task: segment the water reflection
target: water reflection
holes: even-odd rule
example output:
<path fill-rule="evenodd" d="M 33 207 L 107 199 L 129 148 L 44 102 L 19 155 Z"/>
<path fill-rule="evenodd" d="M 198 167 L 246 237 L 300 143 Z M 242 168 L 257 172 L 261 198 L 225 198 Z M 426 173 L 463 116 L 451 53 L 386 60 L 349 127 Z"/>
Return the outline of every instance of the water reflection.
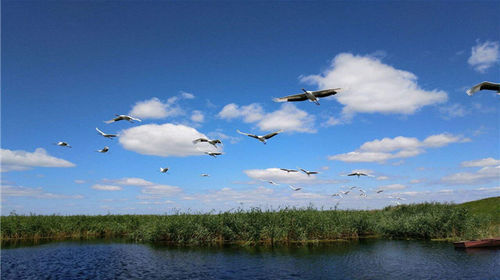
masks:
<path fill-rule="evenodd" d="M 454 249 L 452 244 L 444 242 L 372 240 L 282 246 L 247 246 L 223 245 L 207 247 L 189 247 L 169 246 L 162 244 L 133 244 L 118 240 L 103 240 L 60 242 L 46 243 L 38 246 L 26 247 L 12 246 L 3 248 L 1 252 L 2 262 L 2 279 L 168 279 L 334 279 L 462 279 L 466 278 L 479 279 L 494 279 L 499 273 L 500 250 L 485 250 L 472 252 Z"/>

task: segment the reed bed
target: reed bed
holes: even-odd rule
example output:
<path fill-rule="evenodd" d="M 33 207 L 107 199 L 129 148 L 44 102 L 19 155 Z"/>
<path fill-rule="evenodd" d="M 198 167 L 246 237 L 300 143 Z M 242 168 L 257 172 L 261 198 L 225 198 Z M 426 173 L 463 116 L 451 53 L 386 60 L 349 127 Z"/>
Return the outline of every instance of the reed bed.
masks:
<path fill-rule="evenodd" d="M 311 207 L 303 208 L 260 209 L 256 208 L 217 213 L 178 213 L 170 215 L 100 215 L 94 216 L 78 215 L 70 216 L 48 215 L 17 215 L 1 216 L 1 240 L 20 239 L 114 238 L 118 237 L 140 242 L 166 242 L 176 244 L 207 244 L 218 243 L 265 244 L 328 241 L 342 239 L 355 239 L 368 236 L 376 236 L 388 238 L 438 239 L 456 240 L 486 237 L 498 234 L 499 227 L 491 217 L 472 214 L 466 209 L 452 204 L 425 203 L 390 207 L 379 210 L 368 211 L 358 210 L 324 210 Z"/>

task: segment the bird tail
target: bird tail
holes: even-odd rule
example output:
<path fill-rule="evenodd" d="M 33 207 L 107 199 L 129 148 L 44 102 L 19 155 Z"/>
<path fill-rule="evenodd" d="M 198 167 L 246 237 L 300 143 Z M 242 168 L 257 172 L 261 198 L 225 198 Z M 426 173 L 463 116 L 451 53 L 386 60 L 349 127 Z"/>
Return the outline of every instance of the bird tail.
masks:
<path fill-rule="evenodd" d="M 104 123 L 109 124 L 114 122 L 114 120 L 107 120 L 109 121 L 104 121 Z"/>

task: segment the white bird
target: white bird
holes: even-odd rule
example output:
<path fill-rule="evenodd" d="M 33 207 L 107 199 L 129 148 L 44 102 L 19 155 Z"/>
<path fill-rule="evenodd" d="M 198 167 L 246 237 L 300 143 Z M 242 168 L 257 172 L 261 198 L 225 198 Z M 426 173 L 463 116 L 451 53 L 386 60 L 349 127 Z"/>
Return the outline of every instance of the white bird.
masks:
<path fill-rule="evenodd" d="M 168 167 L 164 168 L 160 167 L 160 171 L 161 173 L 165 173 L 170 169 Z"/>
<path fill-rule="evenodd" d="M 205 177 L 209 177 L 209 174 L 203 173 L 199 176 Z"/>
<path fill-rule="evenodd" d="M 369 176 L 366 174 L 361 172 L 355 171 L 357 172 L 353 172 L 347 175 L 348 176 L 357 176 L 359 178 L 361 176 Z"/>
<path fill-rule="evenodd" d="M 358 187 L 355 186 L 352 186 L 348 189 L 352 190 Z"/>
<path fill-rule="evenodd" d="M 97 150 L 97 152 L 104 153 L 108 152 L 109 151 L 109 147 L 107 146 L 106 145 L 103 149 L 99 150 Z"/>
<path fill-rule="evenodd" d="M 467 95 L 471 96 L 478 91 L 485 90 L 491 90 L 496 91 L 499 96 L 500 94 L 500 83 L 494 83 L 486 81 L 484 81 L 474 86 L 468 90 L 466 91 Z"/>
<path fill-rule="evenodd" d="M 64 142 L 60 141 L 55 144 L 59 146 L 71 148 L 71 146 L 66 142 Z"/>
<path fill-rule="evenodd" d="M 273 185 L 280 185 L 270 180 L 267 180 L 266 182 Z"/>
<path fill-rule="evenodd" d="M 351 191 L 341 191 L 339 192 L 345 195 L 346 195 Z"/>
<path fill-rule="evenodd" d="M 301 187 L 294 187 L 293 185 L 289 185 L 290 188 L 294 191 L 298 191 L 302 189 Z"/>
<path fill-rule="evenodd" d="M 341 198 L 343 198 L 343 197 L 340 193 L 339 193 L 332 194 L 332 197 L 337 196 Z"/>
<path fill-rule="evenodd" d="M 360 189 L 358 190 L 361 192 L 360 196 L 367 197 L 366 192 L 364 190 Z"/>
<path fill-rule="evenodd" d="M 285 171 L 288 173 L 293 172 L 298 172 L 298 170 L 292 169 L 280 168 L 280 170 Z"/>
<path fill-rule="evenodd" d="M 96 129 L 100 135 L 101 134 L 104 138 L 105 137 L 109 139 L 113 139 L 111 138 L 116 137 L 118 136 L 115 134 L 108 134 L 103 132 L 96 127 Z"/>
<path fill-rule="evenodd" d="M 282 132 L 284 130 L 280 130 L 261 136 L 260 136 L 252 134 L 245 133 L 238 130 L 237 131 L 238 133 L 244 135 L 254 138 L 260 141 L 265 144 L 266 144 L 266 140 L 267 140 Z"/>
<path fill-rule="evenodd" d="M 308 100 L 315 103 L 315 104 L 320 105 L 317 98 L 321 98 L 329 96 L 334 95 L 342 89 L 339 88 L 335 88 L 337 89 L 330 89 L 315 91 L 307 91 L 303 88 L 304 93 L 294 94 L 296 95 L 291 95 L 279 98 L 272 99 L 276 102 L 288 102 L 303 101 Z"/>
<path fill-rule="evenodd" d="M 391 201 L 397 205 L 401 205 L 402 204 L 398 201 Z"/>
<path fill-rule="evenodd" d="M 128 115 L 120 115 L 116 114 L 114 115 L 118 117 L 115 117 L 115 118 L 108 121 L 105 121 L 105 123 L 111 123 L 116 122 L 122 120 L 126 120 L 133 123 L 135 121 L 141 122 L 141 120 L 137 118 L 132 117 Z"/>
<path fill-rule="evenodd" d="M 206 154 L 210 156 L 215 157 L 223 154 L 220 152 L 203 152 Z"/>
<path fill-rule="evenodd" d="M 218 139 L 211 140 L 206 138 L 200 138 L 193 140 L 193 144 L 195 144 L 199 142 L 206 142 L 212 145 L 217 148 L 216 144 L 222 144 L 222 142 Z"/>
<path fill-rule="evenodd" d="M 304 169 L 300 168 L 299 168 L 300 170 L 309 176 L 312 174 L 317 174 L 320 172 L 314 171 L 308 171 Z"/>

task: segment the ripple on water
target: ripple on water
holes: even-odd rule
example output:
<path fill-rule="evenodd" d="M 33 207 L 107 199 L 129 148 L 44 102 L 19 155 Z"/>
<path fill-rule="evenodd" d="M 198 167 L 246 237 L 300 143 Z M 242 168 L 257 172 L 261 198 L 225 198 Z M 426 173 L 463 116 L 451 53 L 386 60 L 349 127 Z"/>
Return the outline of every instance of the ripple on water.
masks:
<path fill-rule="evenodd" d="M 494 279 L 500 275 L 500 250 L 487 250 L 471 251 L 455 250 L 450 243 L 414 241 L 367 240 L 367 241 L 334 243 L 315 245 L 271 248 L 267 247 L 238 247 L 234 246 L 194 248 L 122 243 L 66 242 L 45 244 L 40 246 L 5 249 L 1 250 L 1 279 L 206 279 L 401 279 Z"/>

